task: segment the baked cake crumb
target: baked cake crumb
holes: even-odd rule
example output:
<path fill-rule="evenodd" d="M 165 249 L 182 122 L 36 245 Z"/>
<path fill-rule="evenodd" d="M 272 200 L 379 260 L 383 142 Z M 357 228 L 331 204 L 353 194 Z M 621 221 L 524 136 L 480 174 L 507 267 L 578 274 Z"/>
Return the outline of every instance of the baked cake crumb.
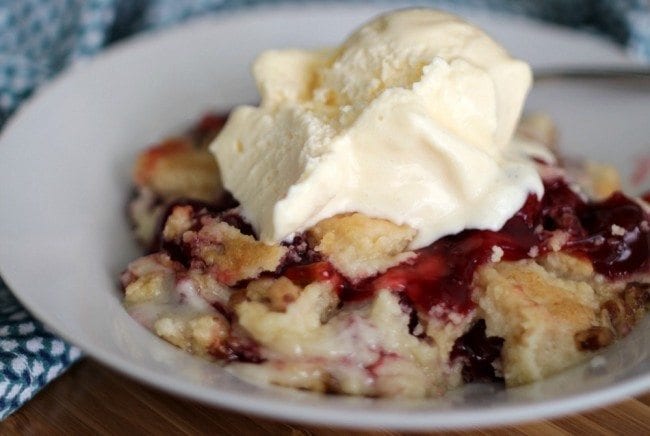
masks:
<path fill-rule="evenodd" d="M 137 194 L 129 206 L 136 236 L 144 243 L 159 241 L 163 250 L 131 262 L 121 277 L 125 308 L 133 318 L 171 344 L 196 355 L 226 363 L 230 370 L 250 380 L 312 391 L 376 397 L 417 397 L 441 395 L 447 390 L 473 380 L 505 382 L 508 387 L 539 380 L 587 359 L 593 369 L 607 364 L 597 351 L 629 333 L 645 314 L 650 303 L 648 260 L 631 275 L 609 275 L 575 245 L 588 241 L 590 251 L 618 244 L 622 251 L 638 232 L 649 232 L 647 218 L 639 221 L 635 230 L 620 221 L 611 221 L 585 239 L 585 228 L 573 206 L 584 197 L 568 187 L 553 198 L 547 219 L 527 222 L 529 210 L 521 208 L 529 239 L 518 240 L 520 227 L 511 232 L 471 231 L 443 238 L 442 244 L 412 251 L 407 248 L 416 236 L 415 229 L 358 213 L 342 214 L 322 221 L 287 243 L 270 245 L 260 242 L 232 198 L 215 212 L 215 188 L 210 195 L 213 203 L 196 202 L 207 197 L 202 180 L 206 168 L 190 138 L 168 141 L 143 154 L 136 165 L 135 180 Z M 543 116 L 526 122 L 527 137 L 554 145 L 556 132 Z M 547 161 L 542 174 L 567 184 L 565 170 Z M 604 182 L 589 185 L 601 195 L 616 187 L 610 173 Z M 606 167 L 577 167 L 572 170 L 581 175 L 606 174 Z M 463 359 L 453 353 L 464 345 Z M 197 181 L 190 174 L 196 164 Z M 563 195 L 570 197 L 567 209 Z"/>
<path fill-rule="evenodd" d="M 408 226 L 395 224 L 387 220 L 368 217 L 362 214 L 356 213 L 336 216 L 320 222 L 307 231 L 308 237 L 316 250 L 324 254 L 336 269 L 350 279 L 359 280 L 385 271 L 391 267 L 412 258 L 415 254 L 406 250 L 409 244 L 415 235 L 416 231 Z"/>
<path fill-rule="evenodd" d="M 501 262 L 497 264 L 489 264 L 479 270 L 477 281 L 483 292 L 479 293 L 478 304 L 481 311 L 480 316 L 486 320 L 487 334 L 504 338 L 502 357 L 503 372 L 507 386 L 524 384 L 541 379 L 583 359 L 587 356 L 576 348 L 574 337 L 577 333 L 599 324 L 596 314 L 599 307 L 593 290 L 587 283 L 557 278 L 533 261 L 523 260 L 515 262 Z"/>
<path fill-rule="evenodd" d="M 193 256 L 202 261 L 221 283 L 231 286 L 242 280 L 256 278 L 262 272 L 276 270 L 287 252 L 287 248 L 279 245 L 267 245 L 248 235 L 242 234 L 240 230 L 224 222 L 209 218 L 203 221 L 203 227 L 197 231 L 188 231 L 182 234 L 183 243 L 187 244 Z"/>
<path fill-rule="evenodd" d="M 622 227 L 615 224 L 612 224 L 611 229 L 611 234 L 615 236 L 621 236 L 625 235 L 626 231 L 626 229 Z"/>
<path fill-rule="evenodd" d="M 492 246 L 492 252 L 490 260 L 493 263 L 499 262 L 502 258 L 504 254 L 504 252 L 502 248 L 498 246 L 494 245 L 496 246 Z"/>

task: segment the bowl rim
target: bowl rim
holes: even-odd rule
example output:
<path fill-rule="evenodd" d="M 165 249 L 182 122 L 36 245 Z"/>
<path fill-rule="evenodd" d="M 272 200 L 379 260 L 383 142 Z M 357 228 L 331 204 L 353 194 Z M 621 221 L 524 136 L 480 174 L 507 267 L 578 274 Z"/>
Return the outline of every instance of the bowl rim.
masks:
<path fill-rule="evenodd" d="M 558 399 L 542 400 L 534 403 L 500 406 L 472 411 L 465 410 L 459 411 L 450 410 L 426 412 L 383 411 L 373 414 L 372 420 L 349 413 L 342 408 L 323 410 L 317 405 L 276 402 L 266 399 L 251 398 L 249 394 L 221 392 L 216 397 L 212 388 L 206 388 L 190 391 L 190 387 L 169 375 L 150 372 L 129 360 L 115 355 L 93 343 L 83 343 L 80 348 L 98 361 L 127 376 L 177 395 L 238 412 L 248 412 L 265 417 L 309 424 L 322 424 L 352 428 L 383 427 L 381 428 L 420 430 L 429 429 L 460 429 L 479 425 L 484 426 L 509 424 L 535 419 L 554 417 L 614 402 L 650 389 L 650 372 L 611 386 Z M 0 145 L 4 142 L 6 133 L 45 96 L 57 89 L 60 83 L 73 79 L 75 74 L 82 74 L 86 65 L 106 62 L 135 46 L 147 45 L 162 35 L 171 35 L 180 32 L 187 32 L 195 26 L 200 26 L 207 22 L 213 23 L 215 19 L 227 19 L 232 14 L 257 12 L 258 8 L 244 8 L 229 11 L 225 16 L 214 16 L 200 17 L 169 28 L 145 33 L 114 44 L 91 61 L 74 65 L 37 90 L 13 115 L 7 122 L 0 133 Z M 0 274 L 18 301 L 39 320 L 44 320 L 49 329 L 70 343 L 77 343 L 77 338 L 58 328 L 51 315 L 20 292 L 11 275 L 5 274 L 8 256 L 1 254 L 4 250 L 0 251 Z M 309 8 L 319 3 L 316 2 L 304 7 Z M 340 2 L 334 2 L 330 9 Z"/>

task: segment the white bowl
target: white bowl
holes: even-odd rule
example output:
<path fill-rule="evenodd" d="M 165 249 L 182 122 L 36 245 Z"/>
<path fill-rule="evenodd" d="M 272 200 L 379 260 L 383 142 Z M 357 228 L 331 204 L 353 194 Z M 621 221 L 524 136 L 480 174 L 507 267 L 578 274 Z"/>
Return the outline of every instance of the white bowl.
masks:
<path fill-rule="evenodd" d="M 569 413 L 613 401 L 650 389 L 650 333 L 648 319 L 624 340 L 609 348 L 598 361 L 587 363 L 539 383 L 509 390 L 483 385 L 468 386 L 438 399 L 408 402 L 328 396 L 248 385 L 212 364 L 185 354 L 150 334 L 129 317 L 121 307 L 117 279 L 124 266 L 138 254 L 124 216 L 124 204 L 128 196 L 130 168 L 137 150 L 189 124 L 208 109 L 225 109 L 239 103 L 257 101 L 249 69 L 252 58 L 264 48 L 292 46 L 309 47 L 336 44 L 357 25 L 390 6 L 385 4 L 355 5 L 336 3 L 328 5 L 289 5 L 243 10 L 192 22 L 158 33 L 148 34 L 117 45 L 93 61 L 71 69 L 36 94 L 8 123 L 0 140 L 0 264 L 3 277 L 23 304 L 56 332 L 102 362 L 137 379 L 175 393 L 221 407 L 288 420 L 359 427 L 422 428 L 462 427 L 505 423 Z M 541 85 L 532 95 L 529 106 L 543 109 L 557 117 L 565 146 L 573 146 L 571 153 L 613 162 L 628 176 L 640 155 L 648 153 L 650 93 L 638 91 L 572 84 Z M 470 18 L 484 27 L 516 54 L 536 66 L 599 63 L 628 65 L 632 63 L 617 46 L 595 37 L 514 17 L 474 14 Z"/>

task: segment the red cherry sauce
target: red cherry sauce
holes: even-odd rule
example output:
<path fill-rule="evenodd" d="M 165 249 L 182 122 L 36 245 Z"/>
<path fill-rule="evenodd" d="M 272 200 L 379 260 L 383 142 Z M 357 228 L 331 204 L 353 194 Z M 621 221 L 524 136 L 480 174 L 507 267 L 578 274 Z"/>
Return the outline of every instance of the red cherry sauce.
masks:
<path fill-rule="evenodd" d="M 591 204 L 583 204 L 575 211 L 582 225 L 583 237 L 572 240 L 567 243 L 567 250 L 585 255 L 591 260 L 596 271 L 610 278 L 620 278 L 636 271 L 644 271 L 649 269 L 650 238 L 648 214 L 636 203 L 631 201 L 621 193 L 615 193 L 603 202 Z"/>
<path fill-rule="evenodd" d="M 216 113 L 208 112 L 187 132 L 197 146 L 201 146 L 215 138 L 218 132 L 222 129 L 226 122 L 229 114 L 228 112 L 220 113 Z"/>
<path fill-rule="evenodd" d="M 315 281 L 331 281 L 335 289 L 340 294 L 344 292 L 344 288 L 348 287 L 349 283 L 345 279 L 328 261 L 320 261 L 310 264 L 301 264 L 290 266 L 282 274 L 298 286 L 304 287 Z"/>
<path fill-rule="evenodd" d="M 463 362 L 462 375 L 464 382 L 504 382 L 503 377 L 497 374 L 493 365 L 496 360 L 500 358 L 504 339 L 499 337 L 488 337 L 486 334 L 486 325 L 485 320 L 478 320 L 469 331 L 455 342 L 450 357 L 452 361 L 459 359 Z"/>
<path fill-rule="evenodd" d="M 545 183 L 545 193 L 541 201 L 531 194 L 523 207 L 499 231 L 469 230 L 442 238 L 429 246 L 416 251 L 417 258 L 396 266 L 377 276 L 352 284 L 337 272 L 332 265 L 324 261 L 305 265 L 289 266 L 284 274 L 297 284 L 306 284 L 314 280 L 332 280 L 342 301 L 365 300 L 382 288 L 406 294 L 407 300 L 420 310 L 428 313 L 434 308 L 434 314 L 444 319 L 451 313 L 466 314 L 474 308 L 471 283 L 476 269 L 491 259 L 495 246 L 503 251 L 502 260 L 517 260 L 527 258 L 531 254 L 542 254 L 551 250 L 547 243 L 556 232 L 564 232 L 569 237 L 562 250 L 590 259 L 597 272 L 611 279 L 620 278 L 636 272 L 649 270 L 650 235 L 647 214 L 638 203 L 620 193 L 616 193 L 604 201 L 592 202 L 583 199 L 571 189 L 564 180 L 558 179 Z"/>
<path fill-rule="evenodd" d="M 513 260 L 525 257 L 530 249 L 541 241 L 535 230 L 540 201 L 532 194 L 519 212 L 508 221 L 500 231 L 467 230 L 455 235 L 445 237 L 422 249 L 416 251 L 417 257 L 413 260 L 391 268 L 381 275 L 367 279 L 347 290 L 341 297 L 348 300 L 362 299 L 381 289 L 390 289 L 396 292 L 404 292 L 410 301 L 419 309 L 428 312 L 435 306 L 437 315 L 444 318 L 451 312 L 464 314 L 473 309 L 471 282 L 477 268 L 488 261 L 493 254 L 493 247 L 500 247 L 503 252 L 502 259 Z"/>

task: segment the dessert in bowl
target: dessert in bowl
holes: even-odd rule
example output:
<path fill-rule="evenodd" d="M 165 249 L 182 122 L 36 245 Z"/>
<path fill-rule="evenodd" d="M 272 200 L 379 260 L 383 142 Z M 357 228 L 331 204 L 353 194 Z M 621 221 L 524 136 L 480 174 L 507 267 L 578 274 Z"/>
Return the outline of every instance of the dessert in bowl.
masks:
<path fill-rule="evenodd" d="M 174 345 L 222 364 L 245 379 L 315 391 L 379 397 L 433 397 L 467 382 L 488 380 L 515 386 L 542 379 L 586 359 L 629 332 L 646 311 L 650 283 L 648 204 L 619 192 L 616 178 L 606 166 L 564 165 L 555 148 L 552 122 L 540 115 L 518 120 L 531 79 L 529 66 L 512 58 L 483 32 L 449 14 L 416 8 L 382 16 L 357 30 L 339 49 L 313 51 L 285 50 L 263 53 L 253 67 L 262 100 L 259 107 L 237 107 L 229 117 L 207 116 L 185 135 L 169 139 L 139 155 L 134 174 L 136 192 L 129 209 L 137 236 L 151 252 L 129 264 L 122 277 L 125 307 L 136 320 Z"/>

